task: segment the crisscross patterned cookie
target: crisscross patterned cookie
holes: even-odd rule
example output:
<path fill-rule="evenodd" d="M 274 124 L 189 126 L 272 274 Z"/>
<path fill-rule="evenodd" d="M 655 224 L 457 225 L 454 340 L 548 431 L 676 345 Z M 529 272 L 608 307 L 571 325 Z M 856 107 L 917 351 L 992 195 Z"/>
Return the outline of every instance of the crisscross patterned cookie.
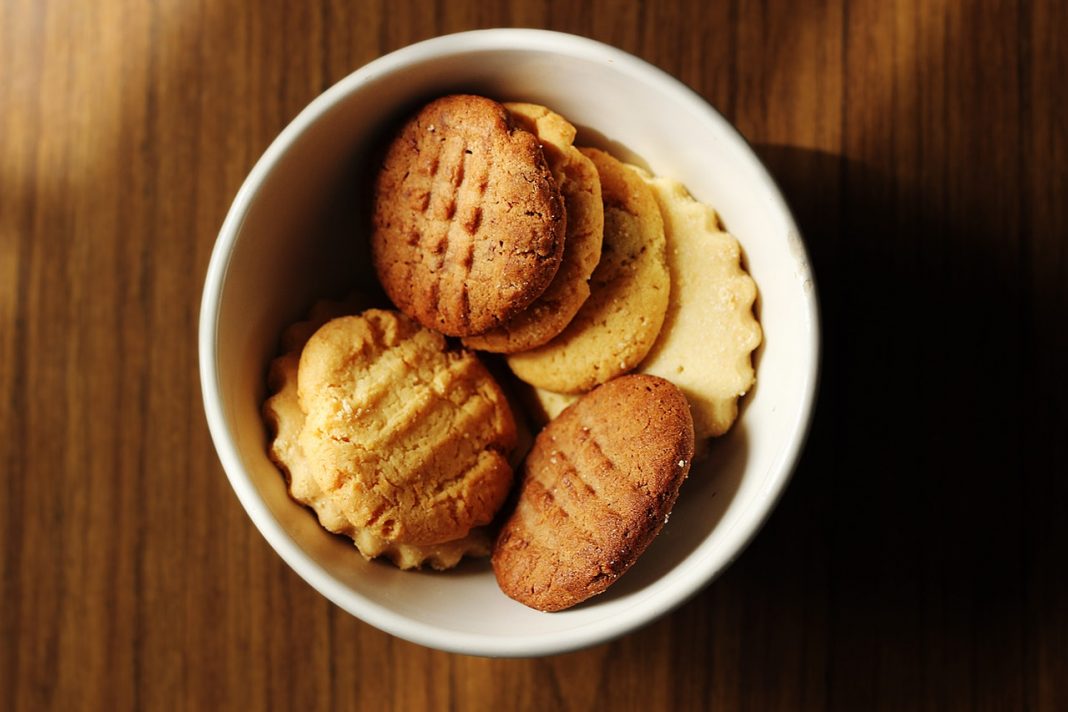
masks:
<path fill-rule="evenodd" d="M 559 115 L 538 104 L 509 103 L 504 105 L 517 124 L 534 134 L 542 144 L 548 163 L 559 186 L 566 210 L 566 240 L 561 266 L 547 289 L 527 308 L 500 327 L 464 340 L 469 347 L 499 353 L 512 353 L 527 350 L 542 345 L 560 333 L 572 319 L 590 294 L 589 280 L 600 259 L 604 224 L 604 214 L 599 175 L 593 162 L 573 145 L 577 129 Z"/>
<path fill-rule="evenodd" d="M 423 325 L 450 336 L 472 336 L 500 326 L 528 307 L 550 285 L 561 263 L 565 241 L 565 210 L 558 188 L 536 137 L 514 125 L 502 105 L 484 97 L 452 94 L 429 103 L 402 127 L 386 155 L 375 186 L 372 251 L 378 278 L 394 305 Z"/>
<path fill-rule="evenodd" d="M 408 569 L 428 565 L 437 569 L 453 568 L 463 556 L 483 556 L 489 553 L 491 540 L 485 526 L 468 524 L 469 530 L 459 537 L 434 543 L 416 543 L 397 539 L 404 527 L 369 526 L 350 515 L 350 507 L 346 500 L 320 484 L 323 463 L 314 442 L 309 455 L 301 441 L 306 419 L 298 395 L 298 375 L 301 351 L 311 335 L 332 318 L 357 311 L 356 303 L 321 302 L 316 305 L 310 318 L 289 328 L 283 336 L 284 354 L 271 363 L 269 382 L 273 395 L 264 403 L 264 414 L 272 433 L 270 455 L 287 477 L 290 497 L 314 510 L 321 524 L 331 532 L 352 538 L 363 555 L 369 558 L 385 556 L 400 568 Z M 514 430 L 509 429 L 512 412 L 500 413 L 500 431 L 497 440 L 504 449 L 514 436 Z M 494 457 L 493 470 L 500 476 L 506 473 Z M 483 511 L 479 517 L 487 522 L 491 514 Z M 494 402 L 493 412 L 498 414 L 503 407 Z M 493 387 L 489 385 L 487 393 L 494 397 Z M 507 490 L 505 481 L 496 488 Z M 506 478 L 511 481 L 511 471 Z"/>
<path fill-rule="evenodd" d="M 657 377 L 634 374 L 612 380 L 582 397 L 542 430 L 526 459 L 516 508 L 501 530 L 494 549 L 492 563 L 500 588 L 510 597 L 538 610 L 555 611 L 565 609 L 604 591 L 628 570 L 660 531 L 690 468 L 694 445 L 693 426 L 685 396 L 669 382 Z"/>

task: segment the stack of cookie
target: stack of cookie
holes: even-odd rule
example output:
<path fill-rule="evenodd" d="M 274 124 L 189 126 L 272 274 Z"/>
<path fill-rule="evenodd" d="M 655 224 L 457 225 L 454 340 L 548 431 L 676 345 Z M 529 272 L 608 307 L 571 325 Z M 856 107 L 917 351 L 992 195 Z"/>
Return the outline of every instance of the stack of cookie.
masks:
<path fill-rule="evenodd" d="M 272 367 L 272 391 L 264 410 L 275 433 L 270 454 L 288 475 L 292 497 L 315 509 L 324 528 L 351 536 L 365 557 L 386 556 L 402 567 L 450 568 L 466 555 L 493 554 L 493 568 L 504 593 L 540 610 L 561 610 L 603 591 L 630 567 L 662 527 L 689 470 L 697 442 L 726 431 L 737 415 L 737 400 L 754 382 L 750 355 L 761 339 L 753 311 L 756 289 L 740 264 L 740 250 L 712 210 L 694 201 L 679 184 L 652 176 L 598 149 L 575 147 L 576 128 L 546 107 L 453 94 L 427 104 L 404 124 L 387 150 L 375 184 L 372 251 L 380 284 L 398 312 L 327 304 L 285 336 L 285 352 Z M 516 424 L 508 402 L 476 351 L 500 354 L 528 390 L 526 401 L 543 427 L 525 458 L 512 512 L 500 512 L 514 482 L 508 458 L 516 442 Z M 506 518 L 495 535 L 489 527 L 497 515 Z"/>

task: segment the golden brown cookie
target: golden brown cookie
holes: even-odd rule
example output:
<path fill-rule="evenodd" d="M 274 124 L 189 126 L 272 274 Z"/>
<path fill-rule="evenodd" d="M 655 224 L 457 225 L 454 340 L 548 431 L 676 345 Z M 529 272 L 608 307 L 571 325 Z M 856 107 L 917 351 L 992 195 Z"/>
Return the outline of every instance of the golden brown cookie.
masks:
<path fill-rule="evenodd" d="M 559 190 L 535 136 L 514 126 L 503 106 L 485 97 L 452 94 L 427 104 L 405 124 L 388 149 L 375 186 L 372 249 L 376 271 L 383 288 L 397 307 L 425 326 L 452 336 L 471 336 L 502 325 L 529 306 L 551 283 L 561 263 L 565 239 L 565 211 Z"/>
<path fill-rule="evenodd" d="M 508 364 L 517 376 L 531 385 L 560 393 L 582 392 L 632 369 L 645 357 L 659 333 L 668 303 L 670 284 L 666 262 L 664 229 L 659 209 L 650 189 L 633 171 L 603 151 L 585 148 L 581 151 L 593 161 L 600 177 L 604 207 L 604 234 L 601 259 L 590 281 L 591 294 L 565 329 L 547 344 L 528 351 L 508 355 Z"/>
<path fill-rule="evenodd" d="M 484 556 L 490 553 L 491 538 L 487 527 L 478 527 L 462 538 L 434 545 L 413 545 L 386 541 L 369 530 L 357 528 L 347 519 L 338 503 L 319 486 L 299 444 L 299 436 L 306 420 L 298 399 L 298 369 L 300 353 L 311 334 L 330 319 L 358 311 L 363 300 L 357 298 L 342 302 L 320 301 L 312 309 L 309 318 L 290 327 L 282 337 L 285 353 L 272 362 L 269 375 L 269 387 L 273 395 L 265 402 L 263 412 L 271 434 L 270 457 L 286 476 L 290 495 L 296 501 L 312 509 L 326 530 L 352 538 L 363 555 L 369 558 L 384 556 L 400 568 L 407 569 L 428 565 L 439 570 L 452 568 L 465 556 Z"/>
<path fill-rule="evenodd" d="M 753 313 L 757 292 L 755 283 L 741 265 L 741 249 L 735 237 L 723 230 L 715 210 L 694 199 L 682 184 L 670 179 L 653 176 L 637 168 L 639 174 L 653 190 L 663 215 L 672 288 L 664 325 L 656 342 L 638 370 L 670 379 L 683 390 L 691 404 L 700 450 L 706 437 L 723 435 L 737 418 L 739 400 L 755 383 L 751 354 L 761 343 L 762 331 Z"/>
<path fill-rule="evenodd" d="M 526 460 L 516 508 L 504 525 L 493 548 L 492 563 L 499 586 L 505 594 L 530 607 L 547 611 L 563 610 L 604 591 L 632 565 L 660 531 L 690 468 L 694 445 L 693 426 L 685 396 L 670 382 L 654 376 L 634 374 L 617 378 L 588 393 L 542 430 Z"/>
<path fill-rule="evenodd" d="M 542 106 L 524 103 L 506 103 L 505 107 L 517 125 L 535 135 L 542 144 L 548 164 L 559 186 L 566 208 L 566 237 L 562 263 L 555 277 L 545 292 L 528 307 L 500 327 L 464 340 L 467 347 L 500 353 L 511 353 L 527 350 L 546 343 L 566 327 L 590 294 L 589 280 L 600 259 L 604 217 L 599 177 L 594 164 L 573 145 L 576 129 L 561 116 Z"/>
<path fill-rule="evenodd" d="M 517 439 L 514 419 L 498 385 L 471 351 L 448 351 L 444 337 L 393 311 L 369 310 L 359 316 L 334 319 L 319 329 L 304 347 L 299 363 L 298 398 L 306 419 L 298 441 L 317 482 L 351 524 L 388 542 L 430 545 L 462 538 L 473 528 L 490 522 L 507 494 L 513 474 L 506 457 Z"/>

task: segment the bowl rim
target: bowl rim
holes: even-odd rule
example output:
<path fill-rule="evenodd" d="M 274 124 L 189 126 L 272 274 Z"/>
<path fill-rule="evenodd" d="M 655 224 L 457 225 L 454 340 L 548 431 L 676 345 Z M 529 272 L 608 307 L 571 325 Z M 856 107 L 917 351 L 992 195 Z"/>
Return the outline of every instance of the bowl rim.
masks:
<path fill-rule="evenodd" d="M 794 472 L 810 431 L 819 381 L 821 354 L 821 332 L 817 291 L 806 248 L 791 211 L 775 180 L 742 134 L 696 92 L 665 71 L 619 48 L 582 36 L 541 29 L 499 28 L 460 32 L 427 39 L 390 52 L 358 68 L 317 96 L 281 131 L 256 162 L 239 189 L 219 231 L 206 272 L 199 319 L 199 362 L 202 397 L 209 431 L 222 466 L 239 501 L 265 540 L 302 579 L 339 607 L 363 621 L 400 638 L 443 651 L 484 656 L 529 657 L 566 652 L 609 640 L 641 627 L 682 604 L 717 577 L 742 553 L 774 510 Z M 617 65 L 628 74 L 659 87 L 709 121 L 741 148 L 796 241 L 793 250 L 796 263 L 803 265 L 811 288 L 804 291 L 805 307 L 812 335 L 799 412 L 759 511 L 738 521 L 732 532 L 733 550 L 726 558 L 679 582 L 668 593 L 653 599 L 644 599 L 640 610 L 550 633 L 508 637 L 441 629 L 406 617 L 370 600 L 343 584 L 312 558 L 287 533 L 262 498 L 245 468 L 223 410 L 217 355 L 217 330 L 223 289 L 238 235 L 259 189 L 287 151 L 314 122 L 366 83 L 414 64 L 463 53 L 493 50 L 521 50 L 560 54 Z"/>

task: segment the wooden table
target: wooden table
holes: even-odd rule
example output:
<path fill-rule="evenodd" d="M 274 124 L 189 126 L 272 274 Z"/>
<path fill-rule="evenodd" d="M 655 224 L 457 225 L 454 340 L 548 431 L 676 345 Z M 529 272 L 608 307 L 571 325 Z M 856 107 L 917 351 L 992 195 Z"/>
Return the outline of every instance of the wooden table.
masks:
<path fill-rule="evenodd" d="M 0 709 L 580 709 L 1068 709 L 1068 287 L 1068 7 L 1058 2 L 924 2 L 920 0 L 590 3 L 562 0 L 399 2 L 58 1 L 6 0 L 0 14 Z M 440 33 L 504 25 L 540 26 L 587 35 L 644 57 L 702 93 L 754 143 L 797 210 L 818 277 L 826 330 L 825 372 L 811 444 L 781 505 L 749 550 L 724 576 L 674 613 L 619 641 L 551 659 L 489 660 L 435 652 L 388 636 L 338 610 L 293 574 L 259 536 L 229 488 L 207 434 L 199 392 L 196 346 L 199 293 L 215 234 L 242 178 L 270 141 L 309 100 L 355 68 L 390 50 Z"/>

